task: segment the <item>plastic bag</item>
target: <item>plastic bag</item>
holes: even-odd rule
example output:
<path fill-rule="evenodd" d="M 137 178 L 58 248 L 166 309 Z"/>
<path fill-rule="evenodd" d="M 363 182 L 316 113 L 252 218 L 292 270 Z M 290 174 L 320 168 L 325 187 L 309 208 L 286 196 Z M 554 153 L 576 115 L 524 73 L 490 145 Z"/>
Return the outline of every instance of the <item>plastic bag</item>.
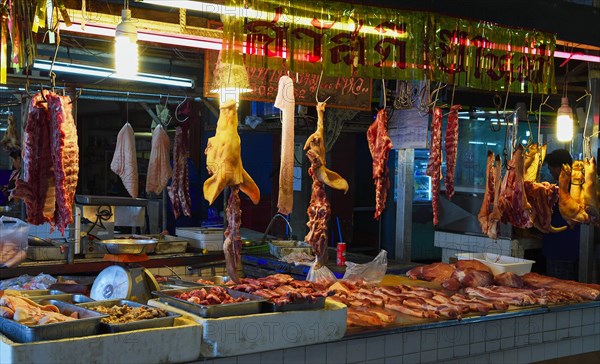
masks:
<path fill-rule="evenodd" d="M 345 280 L 363 280 L 368 284 L 379 284 L 385 275 L 387 268 L 387 250 L 381 250 L 379 254 L 370 262 L 362 264 L 358 264 L 347 261 L 346 264 L 347 267 L 344 275 L 342 279 Z"/>
<path fill-rule="evenodd" d="M 312 282 L 318 283 L 328 287 L 337 281 L 336 277 L 332 271 L 324 265 L 317 268 L 318 263 L 316 258 L 312 264 L 307 276 L 306 280 Z"/>
<path fill-rule="evenodd" d="M 16 218 L 5 216 L 0 216 L 0 267 L 10 267 L 15 266 L 25 259 L 27 254 L 29 225 L 25 222 Z"/>

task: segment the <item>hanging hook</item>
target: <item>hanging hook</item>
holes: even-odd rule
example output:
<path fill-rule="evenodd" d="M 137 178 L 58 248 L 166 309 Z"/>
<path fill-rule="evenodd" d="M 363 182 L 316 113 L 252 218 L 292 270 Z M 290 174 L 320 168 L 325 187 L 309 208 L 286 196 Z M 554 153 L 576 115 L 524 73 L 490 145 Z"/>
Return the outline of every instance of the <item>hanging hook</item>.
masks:
<path fill-rule="evenodd" d="M 185 103 L 188 97 L 185 95 L 184 99 L 178 104 L 175 110 L 175 117 L 178 122 L 183 123 L 189 119 L 189 114 L 185 119 L 181 120 L 179 119 L 178 112 L 179 108 Z"/>
<path fill-rule="evenodd" d="M 82 89 L 81 87 L 77 93 L 77 89 L 73 98 L 69 103 L 70 104 L 72 104 L 79 99 L 83 91 L 83 87 Z M 64 92 L 64 89 L 63 90 Z"/>
<path fill-rule="evenodd" d="M 323 70 L 321 67 L 321 72 L 319 78 L 317 88 L 315 95 L 316 100 L 317 104 L 320 103 L 319 98 L 318 100 L 319 89 L 320 91 L 320 86 L 323 74 Z M 331 97 L 332 96 L 328 96 L 323 102 L 324 103 L 326 103 Z"/>
<path fill-rule="evenodd" d="M 387 103 L 386 88 L 385 80 L 382 77 L 382 88 L 383 104 L 383 108 L 385 111 Z"/>

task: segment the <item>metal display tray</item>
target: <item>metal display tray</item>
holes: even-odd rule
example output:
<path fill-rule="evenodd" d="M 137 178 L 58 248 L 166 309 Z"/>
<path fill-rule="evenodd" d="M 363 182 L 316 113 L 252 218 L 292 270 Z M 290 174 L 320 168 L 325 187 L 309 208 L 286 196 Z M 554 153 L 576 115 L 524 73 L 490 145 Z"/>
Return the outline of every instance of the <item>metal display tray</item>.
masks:
<path fill-rule="evenodd" d="M 181 315 L 179 314 L 167 311 L 167 316 L 158 318 L 140 320 L 124 323 L 118 323 L 114 324 L 102 322 L 100 324 L 100 333 L 116 333 L 137 330 L 164 327 L 169 327 L 173 326 L 176 317 L 181 317 Z M 79 304 L 79 306 L 90 309 L 100 306 L 109 308 L 113 306 L 126 305 L 133 307 L 144 307 L 150 309 L 155 309 L 157 308 L 127 300 L 105 300 Z"/>
<path fill-rule="evenodd" d="M 227 276 L 222 276 L 200 277 L 193 277 L 189 276 L 189 277 L 184 276 L 182 279 L 173 278 L 169 278 L 166 283 L 173 285 L 173 286 L 190 287 L 206 286 L 209 283 L 202 283 L 196 281 L 202 279 L 211 282 L 212 285 L 225 285 L 232 280 Z"/>
<path fill-rule="evenodd" d="M 282 312 L 304 310 L 313 310 L 324 309 L 326 297 L 316 297 L 314 302 L 303 302 L 295 303 L 277 304 L 269 301 L 263 302 L 263 312 Z"/>
<path fill-rule="evenodd" d="M 55 305 L 62 314 L 69 316 L 74 313 L 77 313 L 79 318 L 75 320 L 49 324 L 28 326 L 19 323 L 11 319 L 0 317 L 0 332 L 13 341 L 23 343 L 79 337 L 94 335 L 98 333 L 101 319 L 108 316 L 89 309 L 60 301 L 54 300 L 46 300 L 42 303 L 47 304 Z"/>
<path fill-rule="evenodd" d="M 46 300 L 55 300 L 64 302 L 72 304 L 77 304 L 81 303 L 94 302 L 94 300 L 87 296 L 80 294 L 70 294 L 62 294 L 46 295 L 29 297 L 32 301 L 36 302 L 40 302 Z"/>
<path fill-rule="evenodd" d="M 105 196 L 83 195 L 75 195 L 75 201 L 77 204 L 90 205 L 97 205 L 120 206 L 147 206 L 148 202 L 147 199 L 124 197 L 112 196 Z"/>
<path fill-rule="evenodd" d="M 153 292 L 154 295 L 158 297 L 163 302 L 191 313 L 206 318 L 216 318 L 230 316 L 236 316 L 256 314 L 261 313 L 262 303 L 266 301 L 264 298 L 250 294 L 225 288 L 228 294 L 235 298 L 242 297 L 250 299 L 250 301 L 240 302 L 227 304 L 209 305 L 200 305 L 181 299 L 173 297 L 184 292 L 188 292 L 202 288 L 200 287 L 191 288 L 173 289 Z"/>
<path fill-rule="evenodd" d="M 109 240 L 98 240 L 96 243 L 104 246 L 110 254 L 137 254 L 150 253 L 154 252 L 156 246 L 158 242 L 156 239 L 111 239 Z"/>
<path fill-rule="evenodd" d="M 37 296 L 44 296 L 55 295 L 64 294 L 65 292 L 59 290 L 51 289 L 38 289 L 34 290 L 16 290 L 20 295 L 26 297 L 31 298 Z"/>

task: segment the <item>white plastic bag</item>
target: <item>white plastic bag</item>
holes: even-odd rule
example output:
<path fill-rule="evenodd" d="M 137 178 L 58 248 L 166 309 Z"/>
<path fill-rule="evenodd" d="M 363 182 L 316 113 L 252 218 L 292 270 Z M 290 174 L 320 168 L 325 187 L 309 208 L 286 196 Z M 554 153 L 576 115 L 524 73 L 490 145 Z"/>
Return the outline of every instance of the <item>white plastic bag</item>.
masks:
<path fill-rule="evenodd" d="M 324 265 L 316 268 L 318 264 L 316 259 L 312 264 L 307 276 L 306 280 L 324 285 L 324 286 L 328 287 L 337 281 L 336 277 L 332 271 Z"/>
<path fill-rule="evenodd" d="M 387 251 L 381 250 L 379 254 L 370 262 L 362 264 L 358 264 L 347 261 L 346 264 L 347 267 L 344 275 L 342 279 L 345 280 L 363 280 L 368 284 L 379 284 L 385 275 L 387 268 Z"/>
<path fill-rule="evenodd" d="M 25 222 L 16 218 L 5 216 L 0 216 L 0 267 L 11 267 L 15 266 L 25 259 L 28 245 L 28 239 L 29 225 Z"/>

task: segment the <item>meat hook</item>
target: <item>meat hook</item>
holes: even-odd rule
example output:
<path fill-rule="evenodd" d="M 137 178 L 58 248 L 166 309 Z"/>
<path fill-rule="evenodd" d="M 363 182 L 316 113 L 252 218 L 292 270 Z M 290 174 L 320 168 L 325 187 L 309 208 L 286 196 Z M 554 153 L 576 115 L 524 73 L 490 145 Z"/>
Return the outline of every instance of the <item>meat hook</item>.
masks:
<path fill-rule="evenodd" d="M 321 69 L 321 73 L 320 74 L 316 91 L 315 96 L 317 104 L 320 103 L 319 98 L 318 100 L 318 95 L 320 88 L 321 81 L 323 76 L 323 69 Z M 328 96 L 323 102 L 324 103 L 326 103 L 331 97 L 332 96 Z"/>
<path fill-rule="evenodd" d="M 189 114 L 185 119 L 181 120 L 179 119 L 178 115 L 178 111 L 181 106 L 182 105 L 186 102 L 187 98 L 188 98 L 186 94 L 184 98 L 179 104 L 178 104 L 175 110 L 175 116 L 176 120 L 180 123 L 183 123 L 189 119 Z"/>

